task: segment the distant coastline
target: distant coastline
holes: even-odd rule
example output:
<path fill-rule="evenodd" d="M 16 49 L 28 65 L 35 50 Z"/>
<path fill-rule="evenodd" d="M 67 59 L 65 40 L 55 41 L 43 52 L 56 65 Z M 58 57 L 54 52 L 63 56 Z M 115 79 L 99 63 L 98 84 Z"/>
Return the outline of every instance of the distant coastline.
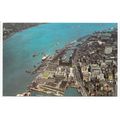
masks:
<path fill-rule="evenodd" d="M 16 33 L 17 32 L 21 31 L 28 28 L 36 26 L 41 24 L 45 24 L 43 23 L 3 23 L 3 40 L 5 40 Z"/>

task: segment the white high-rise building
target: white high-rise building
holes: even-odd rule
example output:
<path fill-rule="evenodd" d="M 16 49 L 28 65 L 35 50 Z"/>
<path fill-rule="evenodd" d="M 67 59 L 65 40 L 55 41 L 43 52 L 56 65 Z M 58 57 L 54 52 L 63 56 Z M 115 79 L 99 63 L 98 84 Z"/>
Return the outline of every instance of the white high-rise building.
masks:
<path fill-rule="evenodd" d="M 70 68 L 69 78 L 70 77 L 74 77 L 73 68 Z"/>

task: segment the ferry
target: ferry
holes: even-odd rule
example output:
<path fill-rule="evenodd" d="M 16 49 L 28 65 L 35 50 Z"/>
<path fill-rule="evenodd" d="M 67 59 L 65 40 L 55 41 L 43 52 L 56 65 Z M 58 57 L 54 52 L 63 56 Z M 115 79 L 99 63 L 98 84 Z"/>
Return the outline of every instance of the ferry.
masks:
<path fill-rule="evenodd" d="M 42 58 L 42 61 L 46 60 L 49 56 L 48 55 L 44 55 Z"/>

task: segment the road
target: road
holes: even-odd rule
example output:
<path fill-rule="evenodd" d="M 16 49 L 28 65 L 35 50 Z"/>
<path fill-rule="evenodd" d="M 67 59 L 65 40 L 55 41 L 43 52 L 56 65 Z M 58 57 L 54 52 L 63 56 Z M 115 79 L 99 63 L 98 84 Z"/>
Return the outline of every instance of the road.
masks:
<path fill-rule="evenodd" d="M 82 96 L 87 96 L 87 94 L 85 88 L 83 87 L 83 83 L 81 79 L 80 74 L 77 67 L 77 58 L 78 54 L 77 56 L 78 50 L 77 48 L 75 55 L 75 59 L 74 57 L 73 63 L 75 66 L 75 72 L 76 80 L 79 81 L 80 85 L 79 83 L 81 89 L 80 89 Z"/>

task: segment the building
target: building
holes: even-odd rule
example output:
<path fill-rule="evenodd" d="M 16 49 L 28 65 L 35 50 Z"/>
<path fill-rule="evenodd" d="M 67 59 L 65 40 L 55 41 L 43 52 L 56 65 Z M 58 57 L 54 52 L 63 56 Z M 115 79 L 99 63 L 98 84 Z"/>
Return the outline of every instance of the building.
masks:
<path fill-rule="evenodd" d="M 113 76 L 112 72 L 109 72 L 108 75 L 108 80 L 112 81 L 113 80 Z"/>
<path fill-rule="evenodd" d="M 91 67 L 91 72 L 98 73 L 102 72 L 101 71 L 100 67 L 98 67 L 100 66 L 96 64 L 92 64 Z"/>
<path fill-rule="evenodd" d="M 97 79 L 101 80 L 105 80 L 104 75 L 102 72 L 101 74 L 97 75 Z"/>
<path fill-rule="evenodd" d="M 68 61 L 63 60 L 61 56 L 59 59 L 59 65 L 62 66 L 72 66 L 72 57 L 70 57 Z"/>
<path fill-rule="evenodd" d="M 111 37 L 112 36 L 111 33 L 107 32 L 103 32 L 102 34 L 101 32 L 100 38 L 103 40 L 109 40 Z"/>
<path fill-rule="evenodd" d="M 102 45 L 106 43 L 104 42 L 103 42 L 99 40 L 97 41 L 99 45 Z"/>
<path fill-rule="evenodd" d="M 74 78 L 73 68 L 71 66 L 69 76 L 70 77 Z"/>
<path fill-rule="evenodd" d="M 83 80 L 87 82 L 88 81 L 90 81 L 91 75 L 91 73 L 89 72 L 83 72 Z"/>
<path fill-rule="evenodd" d="M 91 77 L 93 78 L 97 78 L 97 75 L 101 74 L 101 68 L 96 64 L 92 64 L 91 67 Z"/>
<path fill-rule="evenodd" d="M 105 54 L 111 54 L 112 52 L 112 47 L 108 46 L 106 46 L 105 48 L 105 52 L 104 50 Z"/>
<path fill-rule="evenodd" d="M 105 68 L 106 67 L 106 63 L 105 62 L 101 62 L 101 68 Z"/>
<path fill-rule="evenodd" d="M 106 59 L 105 62 L 107 64 L 111 64 L 113 60 L 109 59 Z"/>
<path fill-rule="evenodd" d="M 81 67 L 81 71 L 84 72 L 88 72 L 88 66 L 86 65 L 82 66 Z"/>
<path fill-rule="evenodd" d="M 60 67 L 57 68 L 57 73 L 60 74 L 62 73 L 62 68 Z"/>

